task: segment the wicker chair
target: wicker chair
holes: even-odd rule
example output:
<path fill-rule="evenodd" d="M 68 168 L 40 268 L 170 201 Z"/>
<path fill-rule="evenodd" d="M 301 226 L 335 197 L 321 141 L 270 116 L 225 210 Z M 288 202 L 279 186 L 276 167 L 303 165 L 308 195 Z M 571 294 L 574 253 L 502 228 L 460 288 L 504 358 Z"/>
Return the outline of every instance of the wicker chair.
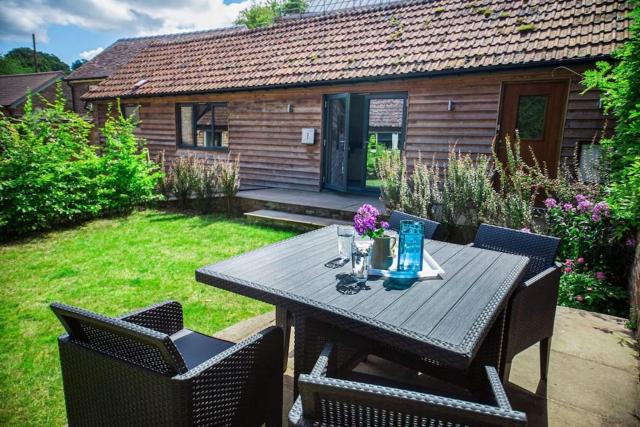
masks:
<path fill-rule="evenodd" d="M 399 231 L 400 227 L 400 222 L 404 220 L 419 221 L 423 222 L 424 226 L 424 235 L 426 239 L 434 239 L 439 228 L 440 223 L 430 220 L 398 211 L 393 210 L 391 214 L 389 220 L 390 229 L 397 231 Z"/>
<path fill-rule="evenodd" d="M 325 426 L 374 427 L 391 426 L 396 427 L 414 425 L 427 426 L 526 426 L 526 414 L 512 410 L 494 367 L 486 367 L 486 379 L 482 403 L 472 402 L 397 388 L 350 380 L 337 377 L 333 360 L 333 345 L 329 343 L 324 348 L 315 366 L 309 375 L 300 375 L 298 382 L 300 393 L 289 414 L 289 425 L 294 426 Z"/>
<path fill-rule="evenodd" d="M 540 378 L 546 381 L 547 377 L 560 278 L 560 265 L 555 262 L 560 242 L 558 238 L 490 225 L 481 224 L 473 243 L 474 247 L 527 256 L 530 260 L 529 267 L 520 286 L 514 293 L 508 307 L 503 360 L 501 368 L 503 381 L 507 383 L 513 358 L 519 353 L 540 341 Z"/>
<path fill-rule="evenodd" d="M 182 307 L 178 302 L 169 301 L 117 318 L 111 318 L 59 303 L 50 305 L 68 333 L 58 338 L 68 421 L 70 426 L 192 426 L 205 425 L 244 426 L 266 424 L 270 426 L 282 425 L 282 362 L 283 334 L 280 328 L 272 327 L 236 344 L 197 333 L 184 328 Z"/>

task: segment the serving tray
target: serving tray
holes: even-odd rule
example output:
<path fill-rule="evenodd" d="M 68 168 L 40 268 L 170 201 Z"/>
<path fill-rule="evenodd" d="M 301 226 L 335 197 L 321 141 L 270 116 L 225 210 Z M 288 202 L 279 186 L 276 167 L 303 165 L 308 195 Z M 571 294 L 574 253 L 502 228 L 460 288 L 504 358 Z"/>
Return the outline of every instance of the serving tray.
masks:
<path fill-rule="evenodd" d="M 425 251 L 423 251 L 423 269 L 419 272 L 397 271 L 398 258 L 394 257 L 393 265 L 387 270 L 369 268 L 368 273 L 371 276 L 378 276 L 402 279 L 417 279 L 422 280 L 442 278 L 444 271 L 434 259 Z"/>

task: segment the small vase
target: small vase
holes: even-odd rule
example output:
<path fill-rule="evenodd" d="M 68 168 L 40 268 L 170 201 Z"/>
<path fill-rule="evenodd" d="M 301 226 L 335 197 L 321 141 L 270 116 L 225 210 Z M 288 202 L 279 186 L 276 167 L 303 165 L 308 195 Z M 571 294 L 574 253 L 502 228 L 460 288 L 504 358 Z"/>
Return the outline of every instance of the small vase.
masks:
<path fill-rule="evenodd" d="M 395 237 L 389 236 L 385 236 L 381 237 L 373 238 L 373 244 L 371 250 L 370 259 L 371 269 L 388 270 L 393 263 L 393 250 L 397 241 Z"/>

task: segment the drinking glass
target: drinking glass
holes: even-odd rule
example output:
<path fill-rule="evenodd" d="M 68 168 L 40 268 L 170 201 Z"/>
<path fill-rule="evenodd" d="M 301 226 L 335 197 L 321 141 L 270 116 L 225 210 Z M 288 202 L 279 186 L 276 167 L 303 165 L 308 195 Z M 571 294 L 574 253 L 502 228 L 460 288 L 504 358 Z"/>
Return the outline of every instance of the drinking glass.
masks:
<path fill-rule="evenodd" d="M 352 248 L 351 255 L 353 274 L 357 281 L 366 281 L 368 275 L 369 261 L 369 252 L 372 245 L 372 241 L 354 241 L 351 247 Z"/>
<path fill-rule="evenodd" d="M 355 235 L 355 231 L 352 227 L 348 226 L 337 226 L 338 244 L 338 249 L 340 260 L 346 263 L 351 259 L 351 247 L 354 240 Z"/>

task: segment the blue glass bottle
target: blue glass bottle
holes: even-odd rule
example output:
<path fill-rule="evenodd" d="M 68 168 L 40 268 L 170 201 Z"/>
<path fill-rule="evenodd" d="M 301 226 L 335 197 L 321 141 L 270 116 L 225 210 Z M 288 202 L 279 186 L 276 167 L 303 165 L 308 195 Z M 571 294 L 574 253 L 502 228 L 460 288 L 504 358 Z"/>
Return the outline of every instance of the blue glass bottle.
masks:
<path fill-rule="evenodd" d="M 398 271 L 401 275 L 403 273 L 410 274 L 416 274 L 422 270 L 423 262 L 424 236 L 424 224 L 418 221 L 403 220 L 400 224 L 398 263 Z"/>

